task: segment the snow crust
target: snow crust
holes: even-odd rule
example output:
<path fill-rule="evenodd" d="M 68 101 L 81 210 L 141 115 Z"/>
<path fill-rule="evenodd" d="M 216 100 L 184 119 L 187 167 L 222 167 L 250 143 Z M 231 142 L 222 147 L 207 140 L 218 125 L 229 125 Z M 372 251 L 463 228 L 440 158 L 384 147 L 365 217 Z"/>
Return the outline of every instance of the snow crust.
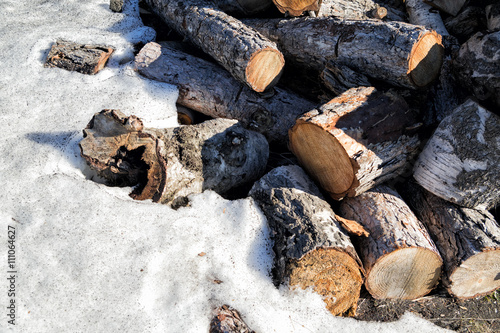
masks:
<path fill-rule="evenodd" d="M 393 324 L 368 323 L 330 316 L 319 297 L 310 291 L 291 291 L 275 288 L 269 276 L 273 258 L 269 231 L 264 217 L 251 199 L 228 201 L 211 191 L 191 197 L 191 205 L 176 211 L 157 203 L 133 201 L 128 195 L 130 188 L 110 188 L 97 182 L 79 155 L 78 145 L 82 130 L 94 114 L 104 108 L 115 108 L 142 118 L 148 127 L 176 126 L 175 102 L 178 92 L 174 87 L 140 78 L 131 68 L 134 43 L 152 41 L 155 32 L 142 24 L 138 14 L 138 0 L 125 1 L 124 14 L 109 11 L 109 2 L 99 0 L 31 1 L 3 0 L 0 4 L 0 97 L 2 129 L 0 133 L 0 259 L 0 332 L 207 332 L 213 309 L 226 303 L 238 309 L 251 328 L 259 332 L 439 332 L 438 327 L 409 313 Z M 111 45 L 116 49 L 106 68 L 94 77 L 42 66 L 50 47 L 57 39 Z M 7 231 L 9 226 L 15 228 L 15 297 L 8 296 Z M 12 298 L 16 303 L 15 325 L 9 324 L 8 308 Z"/>

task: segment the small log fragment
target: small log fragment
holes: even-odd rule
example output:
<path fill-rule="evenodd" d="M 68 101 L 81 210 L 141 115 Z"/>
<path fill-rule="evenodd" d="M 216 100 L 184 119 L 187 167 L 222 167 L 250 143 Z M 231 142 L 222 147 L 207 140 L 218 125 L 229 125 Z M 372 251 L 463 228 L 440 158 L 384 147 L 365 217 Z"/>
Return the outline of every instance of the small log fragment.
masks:
<path fill-rule="evenodd" d="M 211 120 L 200 124 L 160 130 L 143 128 L 142 121 L 134 116 L 127 117 L 118 110 L 105 110 L 94 115 L 84 132 L 84 138 L 80 143 L 81 154 L 88 164 L 112 185 L 119 186 L 136 186 L 131 194 L 134 199 L 143 200 L 151 199 L 155 202 L 176 205 L 185 200 L 186 196 L 193 193 L 200 193 L 207 189 L 222 193 L 257 178 L 264 172 L 268 156 L 268 145 L 266 140 L 261 134 L 244 129 L 235 120 L 221 119 Z"/>
<path fill-rule="evenodd" d="M 318 108 L 311 111 L 298 118 L 295 125 L 289 132 L 289 148 L 308 172 L 332 198 L 339 200 L 346 196 L 355 196 L 404 172 L 408 162 L 417 152 L 419 141 L 417 137 L 406 135 L 407 129 L 416 123 L 405 101 L 396 94 L 378 92 L 372 87 L 352 88 Z"/>
<path fill-rule="evenodd" d="M 287 283 L 291 287 L 297 287 L 304 288 L 313 287 L 315 291 L 323 297 L 327 308 L 333 315 L 354 315 L 363 281 L 359 259 L 349 238 L 342 230 L 331 207 L 324 199 L 316 186 L 299 166 L 283 166 L 274 169 L 255 183 L 249 194 L 256 200 L 266 216 L 273 233 L 275 258 L 274 276 L 276 284 Z"/>
<path fill-rule="evenodd" d="M 426 87 L 438 76 L 442 61 L 443 51 L 440 35 L 423 27 L 400 22 L 385 22 L 378 20 L 343 20 L 332 17 L 322 17 L 318 18 L 302 17 L 288 20 L 272 19 L 261 19 L 243 20 L 243 22 L 253 27 L 272 40 L 277 42 L 288 61 L 293 62 L 299 66 L 306 66 L 321 71 L 330 60 L 343 64 L 365 75 L 400 86 L 412 88 Z"/>
<path fill-rule="evenodd" d="M 237 310 L 227 305 L 224 305 L 216 309 L 215 314 L 210 324 L 209 333 L 254 333 L 243 320 Z"/>
<path fill-rule="evenodd" d="M 422 0 L 424 1 L 430 5 L 448 14 L 455 16 L 457 15 L 467 0 Z"/>
<path fill-rule="evenodd" d="M 487 20 L 487 29 L 491 32 L 500 31 L 500 3 L 495 3 L 485 7 L 486 16 Z"/>
<path fill-rule="evenodd" d="M 124 1 L 125 0 L 110 0 L 110 4 L 109 8 L 114 12 L 120 13 L 123 11 Z"/>
<path fill-rule="evenodd" d="M 464 207 L 480 209 L 489 209 L 496 206 L 500 201 L 500 143 L 500 117 L 488 111 L 472 100 L 468 100 L 456 108 L 450 115 L 443 119 L 419 156 L 414 168 L 414 177 L 419 184 L 432 193 L 446 200 Z"/>
<path fill-rule="evenodd" d="M 72 42 L 62 40 L 58 40 L 51 48 L 44 65 L 46 67 L 56 67 L 85 74 L 93 75 L 102 70 L 114 50 L 112 47 L 103 45 L 95 45 L 79 44 Z"/>
<path fill-rule="evenodd" d="M 313 103 L 285 90 L 278 88 L 274 88 L 274 93 L 269 96 L 259 95 L 234 79 L 231 75 L 217 65 L 187 54 L 171 47 L 168 43 L 148 43 L 135 58 L 135 67 L 140 74 L 148 78 L 176 85 L 179 89 L 179 95 L 177 103 L 214 118 L 224 118 L 237 119 L 246 127 L 264 134 L 269 141 L 285 143 L 288 137 L 288 130 L 294 125 L 296 117 L 308 111 L 314 107 Z"/>
<path fill-rule="evenodd" d="M 318 11 L 320 7 L 322 0 L 273 0 L 273 2 L 281 13 L 287 14 L 291 16 L 299 16 L 308 11 Z"/>
<path fill-rule="evenodd" d="M 396 191 L 386 186 L 379 186 L 354 198 L 348 198 L 342 201 L 340 209 L 343 216 L 358 221 L 370 232 L 370 236 L 365 238 L 359 238 L 359 251 L 367 274 L 365 285 L 372 296 L 377 299 L 414 299 L 425 295 L 433 289 L 438 282 L 440 277 L 442 262 L 440 255 L 424 226 L 415 216 Z"/>
<path fill-rule="evenodd" d="M 435 31 L 442 36 L 448 36 L 449 34 L 444 24 L 440 14 L 437 10 L 426 3 L 422 0 L 405 0 L 406 9 L 409 17 L 409 22 L 416 25 L 420 25 L 424 26 L 428 29 Z"/>
<path fill-rule="evenodd" d="M 500 54 L 500 31 L 487 34 L 478 32 L 462 45 L 454 61 L 455 67 L 459 81 L 471 91 L 475 97 L 482 101 L 493 103 L 496 107 L 500 107 L 500 68 L 499 64 Z"/>
<path fill-rule="evenodd" d="M 245 25 L 240 21 L 213 7 L 211 3 L 200 0 L 187 0 L 183 1 L 169 0 L 146 0 L 151 9 L 176 31 L 185 36 L 193 43 L 211 56 L 237 79 L 246 84 L 252 89 L 258 92 L 263 92 L 276 84 L 284 65 L 283 56 L 274 43 L 270 41 L 259 33 Z"/>
<path fill-rule="evenodd" d="M 372 0 L 323 0 L 319 9 L 316 13 L 316 17 L 325 17 L 332 16 L 347 19 L 355 19 L 359 20 L 372 18 L 381 19 L 385 18 L 387 15 L 387 8 L 382 7 Z"/>
<path fill-rule="evenodd" d="M 421 221 L 426 225 L 442 256 L 444 263 L 443 285 L 447 288 L 450 294 L 458 298 L 473 298 L 491 293 L 500 287 L 500 226 L 489 212 L 459 207 L 434 195 L 415 184 L 410 183 L 406 188 L 408 202 Z"/>

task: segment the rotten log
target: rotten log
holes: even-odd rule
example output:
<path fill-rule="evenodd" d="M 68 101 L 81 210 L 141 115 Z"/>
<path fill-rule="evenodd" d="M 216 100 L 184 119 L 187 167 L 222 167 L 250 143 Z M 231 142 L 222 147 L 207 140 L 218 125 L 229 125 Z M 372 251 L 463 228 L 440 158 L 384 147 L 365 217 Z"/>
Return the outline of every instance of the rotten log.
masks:
<path fill-rule="evenodd" d="M 256 200 L 263 211 L 273 232 L 275 259 L 273 273 L 276 284 L 287 283 L 291 287 L 299 287 L 304 289 L 310 287 L 323 297 L 327 308 L 333 315 L 354 315 L 363 280 L 359 259 L 349 238 L 341 228 L 335 215 L 330 206 L 323 198 L 318 188 L 300 167 L 294 165 L 275 168 L 255 183 L 249 194 Z"/>
<path fill-rule="evenodd" d="M 405 101 L 395 93 L 380 93 L 372 87 L 361 87 L 351 89 L 318 108 L 311 111 L 298 118 L 295 125 L 289 132 L 289 147 L 305 169 L 332 198 L 339 200 L 346 196 L 355 196 L 377 185 L 401 175 L 408 168 L 408 162 L 416 154 L 419 144 L 418 137 L 409 134 L 408 130 L 415 125 L 415 120 Z"/>
<path fill-rule="evenodd" d="M 342 216 L 355 220 L 361 224 L 370 232 L 370 236 L 363 238 L 359 238 L 359 253 L 362 259 L 366 273 L 365 287 L 375 299 L 413 299 L 424 296 L 432 290 L 439 281 L 442 264 L 442 260 L 436 247 L 424 226 L 412 212 L 396 191 L 386 186 L 379 186 L 354 198 L 348 198 L 342 201 L 340 208 Z"/>
<path fill-rule="evenodd" d="M 489 212 L 459 207 L 434 195 L 413 183 L 409 183 L 405 190 L 407 201 L 421 221 L 426 225 L 442 256 L 444 263 L 443 285 L 447 288 L 450 294 L 458 298 L 473 298 L 491 293 L 500 287 L 500 226 Z"/>
<path fill-rule="evenodd" d="M 102 69 L 115 49 L 110 46 L 100 45 L 80 44 L 62 40 L 58 40 L 51 48 L 49 52 L 44 67 L 56 67 L 71 71 L 75 71 L 80 73 L 94 75 Z"/>
<path fill-rule="evenodd" d="M 215 310 L 215 314 L 210 324 L 209 333 L 254 333 L 243 320 L 241 316 L 237 310 L 227 305 L 223 305 Z"/>
<path fill-rule="evenodd" d="M 430 5 L 444 12 L 453 16 L 456 16 L 459 12 L 463 6 L 465 4 L 466 0 L 422 0 L 424 1 Z"/>
<path fill-rule="evenodd" d="M 381 6 L 372 0 L 322 0 L 319 10 L 315 11 L 315 17 L 325 17 L 332 16 L 345 19 L 355 19 L 360 20 L 373 18 L 378 19 L 382 19 L 386 17 L 388 12 L 386 8 Z"/>
<path fill-rule="evenodd" d="M 446 200 L 467 208 L 488 209 L 496 206 L 500 201 L 500 149 L 500 117 L 488 111 L 472 100 L 469 100 L 459 106 L 447 117 L 441 122 L 419 156 L 414 168 L 414 177 L 419 184 L 432 193 Z"/>
<path fill-rule="evenodd" d="M 494 3 L 496 4 L 492 4 L 485 7 L 485 11 L 487 20 L 487 29 L 491 32 L 500 31 L 500 3 Z"/>
<path fill-rule="evenodd" d="M 272 96 L 267 96 L 260 95 L 238 82 L 226 71 L 214 64 L 172 48 L 168 43 L 148 43 L 136 57 L 135 64 L 136 70 L 145 77 L 175 85 L 179 88 L 179 95 L 177 103 L 214 118 L 224 118 L 237 119 L 246 127 L 264 134 L 269 141 L 285 143 L 288 137 L 288 130 L 294 125 L 296 117 L 312 109 L 314 104 L 286 90 L 275 88 Z"/>
<path fill-rule="evenodd" d="M 274 86 L 278 80 L 284 65 L 283 56 L 274 43 L 270 41 L 259 33 L 248 27 L 238 20 L 217 9 L 211 8 L 213 4 L 198 0 L 187 0 L 183 1 L 169 0 L 145 0 L 151 9 L 175 30 L 186 37 L 194 44 L 211 56 L 237 79 L 244 83 L 257 92 L 262 92 Z"/>
<path fill-rule="evenodd" d="M 131 194 L 134 199 L 143 200 L 151 199 L 155 202 L 178 205 L 186 201 L 187 195 L 210 189 L 221 194 L 235 187 L 258 178 L 265 171 L 268 155 L 268 143 L 262 134 L 246 130 L 234 120 L 222 119 L 212 120 L 196 125 L 164 129 L 144 128 L 141 120 L 134 116 L 127 117 L 118 110 L 104 110 L 94 115 L 84 132 L 84 137 L 80 143 L 81 155 L 93 169 L 111 185 L 120 186 L 136 186 Z"/>
<path fill-rule="evenodd" d="M 287 60 L 295 63 L 299 66 L 305 66 L 314 68 L 319 71 L 323 70 L 327 62 L 331 60 L 344 64 L 365 75 L 400 86 L 412 88 L 418 88 L 427 86 L 438 76 L 442 61 L 443 51 L 440 35 L 423 27 L 400 22 L 385 22 L 378 20 L 343 20 L 332 17 L 312 18 L 302 17 L 288 20 L 272 19 L 252 19 L 243 21 L 277 43 Z"/>

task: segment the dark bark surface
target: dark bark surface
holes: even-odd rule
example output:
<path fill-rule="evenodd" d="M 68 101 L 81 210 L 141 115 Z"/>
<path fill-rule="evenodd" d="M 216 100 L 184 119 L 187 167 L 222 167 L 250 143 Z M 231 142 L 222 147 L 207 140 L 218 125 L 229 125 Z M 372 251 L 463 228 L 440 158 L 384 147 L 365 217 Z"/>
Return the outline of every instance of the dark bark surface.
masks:
<path fill-rule="evenodd" d="M 210 324 L 209 333 L 254 333 L 243 320 L 237 310 L 227 305 L 224 305 L 216 309 L 215 315 Z"/>

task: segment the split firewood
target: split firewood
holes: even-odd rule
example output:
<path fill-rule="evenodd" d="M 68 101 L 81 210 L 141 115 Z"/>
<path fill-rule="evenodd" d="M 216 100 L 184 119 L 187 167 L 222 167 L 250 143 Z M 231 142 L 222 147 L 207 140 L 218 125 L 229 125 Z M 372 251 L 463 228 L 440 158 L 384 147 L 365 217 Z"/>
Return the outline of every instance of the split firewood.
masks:
<path fill-rule="evenodd" d="M 169 0 L 146 0 L 151 9 L 170 26 L 204 51 L 211 56 L 237 79 L 244 83 L 257 92 L 263 92 L 276 84 L 284 65 L 283 56 L 274 43 L 270 41 L 255 30 L 248 27 L 238 20 L 217 9 L 212 8 L 213 4 L 199 0 L 187 0 L 183 1 Z"/>
<path fill-rule="evenodd" d="M 448 14 L 455 16 L 457 15 L 467 0 L 422 0 L 424 1 L 430 5 Z"/>
<path fill-rule="evenodd" d="M 400 86 L 414 88 L 424 87 L 429 84 L 438 76 L 442 61 L 443 51 L 440 35 L 423 27 L 400 22 L 385 22 L 378 20 L 342 20 L 332 17 L 314 18 L 303 17 L 288 20 L 272 19 L 260 19 L 242 20 L 247 24 L 255 28 L 264 35 L 277 42 L 288 61 L 294 62 L 299 66 L 306 66 L 322 71 L 328 61 L 332 60 L 345 65 L 365 75 Z"/>
<path fill-rule="evenodd" d="M 224 118 L 237 119 L 246 127 L 264 134 L 271 141 L 285 143 L 288 137 L 288 129 L 294 125 L 296 117 L 315 107 L 313 103 L 283 89 L 275 88 L 272 96 L 259 95 L 234 79 L 231 75 L 217 65 L 187 54 L 169 46 L 169 43 L 148 43 L 135 58 L 135 67 L 140 74 L 148 78 L 176 85 L 179 89 L 179 95 L 177 103 L 214 118 Z"/>
<path fill-rule="evenodd" d="M 414 169 L 414 177 L 419 184 L 432 193 L 446 200 L 467 208 L 488 209 L 496 206 L 500 201 L 500 143 L 500 117 L 488 111 L 472 100 L 469 100 L 455 109 L 452 113 L 441 122 L 419 156 Z"/>
<path fill-rule="evenodd" d="M 127 117 L 118 110 L 105 110 L 94 115 L 84 132 L 84 138 L 80 143 L 81 154 L 88 164 L 112 185 L 121 186 L 136 186 L 131 194 L 134 199 L 143 200 L 151 199 L 155 202 L 178 205 L 186 201 L 186 196 L 193 193 L 200 193 L 207 189 L 222 193 L 259 177 L 264 172 L 268 156 L 268 145 L 266 139 L 261 134 L 244 129 L 235 120 L 221 119 L 212 120 L 196 125 L 164 129 L 143 128 L 142 120 L 134 116 Z"/>
<path fill-rule="evenodd" d="M 343 216 L 358 221 L 370 232 L 370 236 L 365 238 L 359 238 L 359 250 L 366 272 L 365 286 L 372 296 L 377 299 L 414 299 L 425 295 L 431 291 L 439 281 L 442 264 L 442 260 L 438 251 L 424 226 L 415 216 L 396 191 L 386 186 L 380 186 L 353 198 L 348 198 L 342 201 L 340 209 Z"/>
<path fill-rule="evenodd" d="M 417 152 L 419 141 L 416 136 L 408 135 L 408 131 L 416 122 L 405 101 L 395 93 L 380 93 L 372 87 L 360 87 L 349 90 L 316 109 L 309 112 L 298 118 L 295 125 L 289 132 L 289 148 L 308 172 L 332 198 L 339 200 L 346 196 L 355 196 L 377 185 L 401 175 L 408 167 L 408 162 Z"/>
<path fill-rule="evenodd" d="M 243 320 L 237 310 L 227 305 L 224 305 L 216 309 L 215 314 L 210 324 L 209 333 L 254 333 Z"/>
<path fill-rule="evenodd" d="M 470 38 L 466 43 L 462 44 L 454 62 L 456 71 L 460 82 L 470 90 L 479 100 L 493 103 L 496 107 L 500 107 L 500 68 L 499 64 L 500 54 L 500 31 L 487 34 L 479 32 Z"/>
<path fill-rule="evenodd" d="M 79 44 L 67 41 L 59 40 L 51 47 L 44 66 L 47 67 L 56 67 L 85 74 L 95 74 L 105 67 L 105 65 L 114 50 L 111 46 L 98 45 Z"/>
<path fill-rule="evenodd" d="M 348 66 L 343 64 L 340 64 L 334 61 L 329 61 L 325 66 L 323 70 L 320 74 L 320 78 L 324 86 L 334 93 L 335 95 L 339 95 L 348 90 L 352 88 L 363 86 L 371 86 L 370 82 L 366 76 L 357 72 L 353 70 Z"/>
<path fill-rule="evenodd" d="M 273 272 L 276 284 L 287 283 L 291 287 L 312 288 L 323 297 L 327 308 L 333 315 L 354 315 L 363 280 L 359 259 L 349 238 L 342 230 L 331 207 L 323 198 L 318 188 L 299 166 L 283 166 L 274 169 L 255 183 L 249 194 L 256 200 L 266 216 L 273 233 L 274 243 L 275 263 Z"/>
<path fill-rule="evenodd" d="M 409 22 L 416 25 L 420 25 L 424 26 L 429 29 L 435 31 L 439 34 L 444 37 L 449 35 L 449 34 L 444 24 L 440 14 L 437 10 L 422 0 L 405 0 L 406 9 L 409 17 Z"/>
<path fill-rule="evenodd" d="M 415 184 L 410 183 L 406 188 L 408 202 L 421 221 L 426 225 L 442 256 L 444 263 L 443 285 L 447 288 L 450 294 L 458 298 L 472 298 L 491 293 L 500 287 L 500 226 L 489 212 L 459 207 L 434 195 Z"/>
<path fill-rule="evenodd" d="M 492 4 L 485 7 L 486 16 L 487 20 L 487 28 L 490 32 L 499 31 L 500 31 L 500 3 L 494 3 L 496 4 Z"/>
<path fill-rule="evenodd" d="M 387 9 L 379 5 L 372 0 L 322 0 L 320 7 L 315 13 L 316 17 L 325 17 L 332 16 L 347 19 L 358 19 L 358 20 L 371 18 L 382 19 L 387 16 Z"/>

